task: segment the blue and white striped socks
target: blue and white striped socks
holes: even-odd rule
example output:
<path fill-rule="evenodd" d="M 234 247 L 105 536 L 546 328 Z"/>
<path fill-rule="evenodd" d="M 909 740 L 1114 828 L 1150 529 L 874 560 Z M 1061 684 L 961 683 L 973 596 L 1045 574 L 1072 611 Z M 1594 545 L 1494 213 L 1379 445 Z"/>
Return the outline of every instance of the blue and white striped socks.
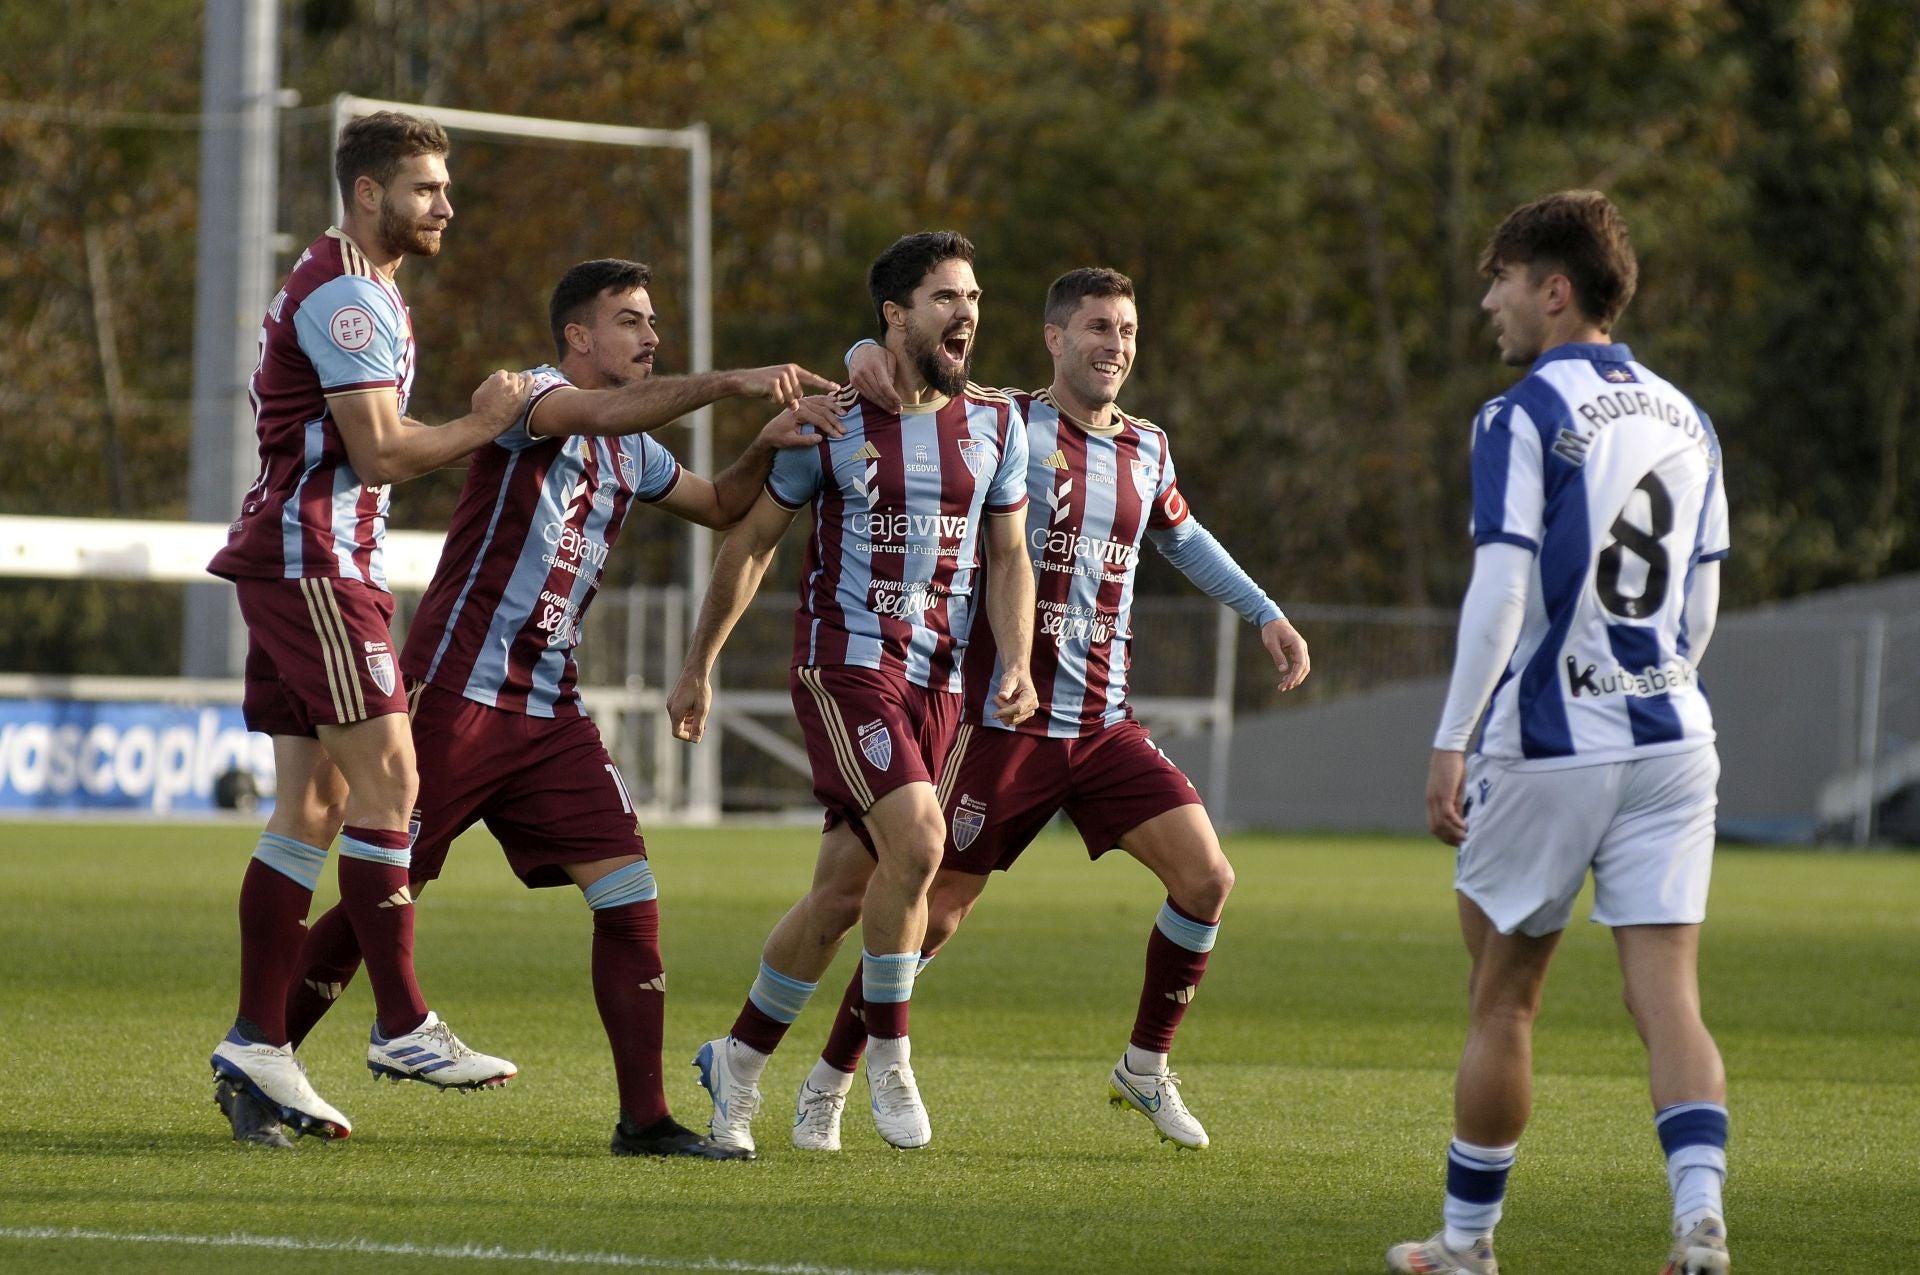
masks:
<path fill-rule="evenodd" d="M 1666 1157 L 1677 1231 L 1689 1231 L 1709 1214 L 1724 1218 L 1722 1191 L 1727 1170 L 1726 1147 L 1729 1123 L 1727 1108 L 1717 1103 L 1697 1102 L 1672 1105 L 1656 1113 L 1655 1124 Z"/>
<path fill-rule="evenodd" d="M 1508 1174 L 1515 1163 L 1517 1144 L 1500 1147 L 1489 1147 L 1468 1143 L 1456 1137 L 1450 1143 L 1447 1165 L 1447 1186 L 1443 1209 L 1445 1245 L 1459 1253 L 1471 1249 L 1479 1238 L 1491 1235 L 1501 1217 Z"/>

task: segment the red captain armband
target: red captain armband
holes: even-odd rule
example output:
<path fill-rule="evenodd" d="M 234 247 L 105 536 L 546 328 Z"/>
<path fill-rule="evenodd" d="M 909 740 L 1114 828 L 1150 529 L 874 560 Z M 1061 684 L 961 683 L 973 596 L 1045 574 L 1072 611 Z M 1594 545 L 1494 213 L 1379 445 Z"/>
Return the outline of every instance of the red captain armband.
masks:
<path fill-rule="evenodd" d="M 1189 516 L 1190 509 L 1176 483 L 1168 488 L 1154 504 L 1148 524 L 1150 529 L 1163 530 L 1177 526 Z"/>

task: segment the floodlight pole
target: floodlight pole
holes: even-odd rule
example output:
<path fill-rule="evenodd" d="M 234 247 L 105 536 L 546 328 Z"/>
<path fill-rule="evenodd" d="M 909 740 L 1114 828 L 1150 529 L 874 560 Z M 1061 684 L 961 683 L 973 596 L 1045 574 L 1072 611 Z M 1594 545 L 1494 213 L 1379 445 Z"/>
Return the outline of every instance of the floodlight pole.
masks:
<path fill-rule="evenodd" d="M 689 289 L 692 295 L 691 367 L 696 372 L 713 369 L 711 200 L 711 152 L 709 131 L 704 123 L 687 128 L 690 169 L 689 192 Z M 711 718 L 706 746 L 690 750 L 688 761 L 687 814 L 696 821 L 709 822 L 719 819 L 720 759 L 723 731 L 718 717 Z M 690 523 L 688 574 L 688 625 L 696 622 L 709 580 L 713 549 L 711 529 Z M 700 407 L 691 417 L 694 472 L 711 477 L 714 472 L 712 408 Z M 709 684 L 717 690 L 719 679 L 716 671 Z"/>
<path fill-rule="evenodd" d="M 273 290 L 279 88 L 279 6 L 251 0 L 210 0 L 205 9 L 204 63 L 199 166 L 191 440 L 188 503 L 191 519 L 224 525 L 234 518 L 258 468 L 254 423 L 247 383 L 257 361 L 259 325 Z M 239 677 L 246 649 L 245 633 L 231 587 L 212 580 L 186 588 L 182 673 L 189 677 Z"/>

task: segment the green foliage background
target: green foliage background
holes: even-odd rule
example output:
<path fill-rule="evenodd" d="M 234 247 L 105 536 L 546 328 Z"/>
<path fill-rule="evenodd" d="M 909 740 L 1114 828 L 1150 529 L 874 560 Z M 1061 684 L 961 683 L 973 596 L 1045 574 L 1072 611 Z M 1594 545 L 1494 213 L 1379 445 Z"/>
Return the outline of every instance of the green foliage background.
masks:
<path fill-rule="evenodd" d="M 1037 313 L 1046 282 L 1067 267 L 1099 262 L 1126 270 L 1142 288 L 1143 350 L 1123 405 L 1168 427 L 1195 508 L 1258 578 L 1287 600 L 1450 605 L 1466 578 L 1464 450 L 1472 408 L 1507 382 L 1476 311 L 1478 248 L 1505 210 L 1551 188 L 1601 186 L 1625 207 L 1642 259 L 1642 290 L 1617 333 L 1706 407 L 1725 442 L 1736 525 L 1729 598 L 1735 605 L 1920 566 L 1911 520 L 1920 403 L 1920 10 L 1907 0 L 1323 0 L 1139 0 L 1061 15 L 1018 0 L 852 0 L 828 7 L 763 0 L 290 0 L 283 4 L 283 80 L 304 103 L 284 112 L 282 221 L 288 260 L 328 219 L 326 101 L 338 91 L 459 107 L 660 126 L 706 121 L 715 141 L 717 361 L 726 366 L 794 359 L 834 375 L 841 350 L 868 326 L 864 265 L 899 232 L 952 224 L 977 241 L 987 298 L 978 380 L 1034 386 L 1047 379 Z M 0 511 L 171 517 L 185 510 L 201 9 L 185 0 L 7 5 L 0 31 Z M 462 140 L 454 158 L 457 217 L 442 258 L 403 275 L 423 345 L 418 414 L 454 414 L 491 366 L 524 366 L 544 355 L 543 297 L 561 268 L 587 255 L 655 260 L 670 334 L 683 319 L 684 177 L 678 160 Z M 456 484 L 433 478 L 398 494 L 396 525 L 444 525 Z M 667 580 L 677 558 L 667 538 L 620 554 L 622 579 Z M 103 392 L 101 328 L 112 331 L 129 383 L 116 412 Z M 62 596 L 5 585 L 9 609 L 88 611 Z M 723 452 L 757 423 L 750 405 L 721 412 Z M 48 662 L 51 652 L 0 636 L 8 667 Z M 126 660 L 169 662 L 165 635 Z M 1145 588 L 1173 587 L 1156 562 Z"/>

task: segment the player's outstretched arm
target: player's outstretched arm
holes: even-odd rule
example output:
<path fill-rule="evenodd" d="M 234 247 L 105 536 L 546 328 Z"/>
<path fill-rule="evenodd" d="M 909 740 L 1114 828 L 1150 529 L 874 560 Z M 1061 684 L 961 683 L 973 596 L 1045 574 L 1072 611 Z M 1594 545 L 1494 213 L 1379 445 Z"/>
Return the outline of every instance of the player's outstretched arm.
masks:
<path fill-rule="evenodd" d="M 470 414 L 436 427 L 400 416 L 397 392 L 390 387 L 327 396 L 328 404 L 354 469 L 364 483 L 375 486 L 404 481 L 461 459 L 510 428 L 523 413 L 533 383 L 527 374 L 496 371 L 473 392 Z"/>
<path fill-rule="evenodd" d="M 570 386 L 552 392 L 542 399 L 528 427 L 532 433 L 543 436 L 615 436 L 652 431 L 721 399 L 730 397 L 765 398 L 785 408 L 794 408 L 809 389 L 833 392 L 839 386 L 793 363 L 760 368 L 713 372 L 674 377 L 648 377 L 618 388 L 588 390 Z"/>
<path fill-rule="evenodd" d="M 995 689 L 994 716 L 1006 725 L 1016 725 L 1032 715 L 1038 702 L 1029 670 L 1036 596 L 1032 562 L 1025 547 L 1026 506 L 1010 512 L 990 514 L 986 521 L 984 544 L 986 567 L 987 614 L 1004 672 L 1000 685 Z"/>
<path fill-rule="evenodd" d="M 687 520 L 718 529 L 731 529 L 747 515 L 760 495 L 770 473 L 776 451 L 787 448 L 819 446 L 823 435 L 832 439 L 844 436 L 845 430 L 828 397 L 814 396 L 783 412 L 770 421 L 736 461 L 711 481 L 686 472 L 659 506 Z"/>
<path fill-rule="evenodd" d="M 759 586 L 774 551 L 796 512 L 763 493 L 747 516 L 722 542 L 683 668 L 668 698 L 667 710 L 676 737 L 693 743 L 701 740 L 711 706 L 711 672 L 718 653 Z"/>
<path fill-rule="evenodd" d="M 1149 528 L 1148 533 L 1163 555 L 1199 589 L 1259 627 L 1261 640 L 1281 678 L 1277 688 L 1284 693 L 1302 684 L 1312 667 L 1307 644 L 1278 607 L 1195 517 L 1187 512 L 1176 525 L 1168 528 Z"/>

